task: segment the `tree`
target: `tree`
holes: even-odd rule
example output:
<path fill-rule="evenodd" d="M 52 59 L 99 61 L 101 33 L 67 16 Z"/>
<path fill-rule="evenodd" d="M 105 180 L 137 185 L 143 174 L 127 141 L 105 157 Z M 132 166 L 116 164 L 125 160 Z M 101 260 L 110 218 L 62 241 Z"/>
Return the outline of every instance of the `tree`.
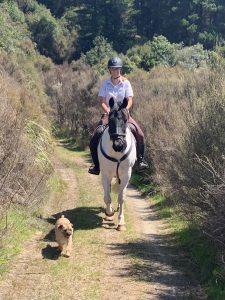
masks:
<path fill-rule="evenodd" d="M 107 62 L 109 58 L 115 55 L 115 51 L 113 49 L 111 44 L 106 41 L 108 40 L 101 36 L 97 36 L 93 41 L 94 47 L 89 50 L 86 54 L 82 54 L 81 58 L 83 62 L 94 67 L 100 74 L 104 74 L 106 72 L 107 68 Z"/>

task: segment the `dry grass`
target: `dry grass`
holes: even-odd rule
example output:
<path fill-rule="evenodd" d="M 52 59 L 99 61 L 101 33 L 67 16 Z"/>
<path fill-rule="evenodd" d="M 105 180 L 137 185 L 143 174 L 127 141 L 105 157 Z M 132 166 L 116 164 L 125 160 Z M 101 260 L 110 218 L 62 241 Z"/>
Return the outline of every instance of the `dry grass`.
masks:
<path fill-rule="evenodd" d="M 148 74 L 135 74 L 135 79 L 131 79 L 136 95 L 136 103 L 134 107 L 134 117 L 141 121 L 146 134 L 147 150 L 146 156 L 151 163 L 152 168 L 147 176 L 153 177 L 165 194 L 178 204 L 189 218 L 203 226 L 211 238 L 221 242 L 225 242 L 222 230 L 224 233 L 223 217 L 225 210 L 225 204 L 223 200 L 224 160 L 224 121 L 225 117 L 224 102 L 224 83 L 223 74 L 206 69 L 201 69 L 193 71 L 182 70 L 177 68 L 171 69 L 159 68 Z"/>
<path fill-rule="evenodd" d="M 47 130 L 48 124 L 43 114 L 41 106 L 43 103 L 36 90 L 29 87 L 28 78 L 23 69 L 14 61 L 1 54 L 0 59 L 1 64 L 0 69 L 0 100 L 1 104 L 0 109 L 0 200 L 0 212 L 1 216 L 7 214 L 7 210 L 15 209 L 17 210 L 20 206 L 25 207 L 30 207 L 38 204 L 44 197 L 43 192 L 46 180 L 51 172 L 51 163 L 48 157 L 52 147 L 51 137 Z M 6 232 L 3 227 L 8 227 L 7 221 L 5 224 L 1 224 L 1 235 Z"/>
<path fill-rule="evenodd" d="M 79 63 L 72 65 L 57 66 L 49 71 L 45 76 L 46 90 L 51 99 L 51 105 L 54 109 L 56 125 L 56 129 L 58 129 L 66 135 L 71 135 L 75 137 L 77 142 L 81 147 L 85 147 L 87 145 L 92 125 L 98 122 L 100 115 L 99 108 L 99 104 L 97 100 L 98 85 L 99 79 L 96 73 L 89 67 Z"/>

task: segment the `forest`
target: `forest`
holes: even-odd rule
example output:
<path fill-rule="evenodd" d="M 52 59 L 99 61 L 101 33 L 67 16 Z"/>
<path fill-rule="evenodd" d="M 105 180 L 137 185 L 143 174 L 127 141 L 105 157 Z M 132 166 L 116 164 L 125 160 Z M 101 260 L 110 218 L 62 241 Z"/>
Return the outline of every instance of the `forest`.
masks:
<path fill-rule="evenodd" d="M 51 11 L 52 15 L 56 17 L 62 26 L 62 36 L 74 47 L 66 54 L 69 59 L 79 58 L 81 53 L 85 53 L 93 47 L 92 43 L 97 36 L 103 36 L 112 46 L 115 51 L 125 53 L 131 48 L 136 45 L 142 45 L 156 36 L 163 35 L 172 43 L 182 43 L 187 46 L 199 43 L 203 45 L 205 49 L 211 49 L 217 46 L 223 46 L 225 30 L 225 6 L 223 1 L 205 0 L 178 1 L 176 0 L 164 1 L 148 0 L 113 0 L 103 1 L 99 0 L 93 1 L 52 1 L 38 1 L 48 7 Z M 43 39 L 39 49 L 43 51 L 42 47 L 50 54 L 52 50 L 44 45 L 44 38 L 42 30 L 42 26 L 47 25 L 49 20 L 47 19 L 42 19 L 38 26 L 32 30 L 36 41 Z M 56 62 L 62 60 L 62 55 L 55 53 L 52 57 Z M 49 24 L 45 29 L 46 39 L 52 28 Z M 21 8 L 26 12 L 29 8 Z"/>
<path fill-rule="evenodd" d="M 152 195 L 160 192 L 186 221 L 211 243 L 216 243 L 215 263 L 209 267 L 205 282 L 218 282 L 219 293 L 224 297 L 225 276 L 224 257 L 225 235 L 225 201 L 225 166 L 224 161 L 225 131 L 225 3 L 221 0 L 160 0 L 85 0 L 45 0 L 0 0 L 0 160 L 0 215 L 4 216 L 15 207 L 34 209 L 41 203 L 46 196 L 49 179 L 53 171 L 54 136 L 73 137 L 81 149 L 87 149 L 91 132 L 99 117 L 99 107 L 97 96 L 101 80 L 108 76 L 107 63 L 109 57 L 119 55 L 124 61 L 123 73 L 131 80 L 135 95 L 132 113 L 143 128 L 146 138 L 146 158 L 151 167 L 148 171 L 141 175 L 141 182 L 150 186 L 148 193 Z M 2 218 L 2 227 L 7 226 L 7 218 Z M 5 230 L 0 230 L 0 240 L 5 234 Z"/>

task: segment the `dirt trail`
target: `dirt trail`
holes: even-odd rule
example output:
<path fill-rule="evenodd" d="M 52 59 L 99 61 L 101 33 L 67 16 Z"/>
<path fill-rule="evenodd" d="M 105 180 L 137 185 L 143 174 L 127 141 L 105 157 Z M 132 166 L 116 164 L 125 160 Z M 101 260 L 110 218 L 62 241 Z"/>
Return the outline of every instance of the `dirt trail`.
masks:
<path fill-rule="evenodd" d="M 46 225 L 46 232 L 37 232 L 33 238 L 25 243 L 23 252 L 16 257 L 6 278 L 4 281 L 0 282 L 0 300 L 22 300 L 51 299 L 53 280 L 54 280 L 48 272 L 48 267 L 49 263 L 43 260 L 44 251 L 48 252 L 48 247 L 56 247 L 55 243 L 48 242 L 47 244 L 42 240 L 48 231 L 52 232 L 52 226 Z M 66 201 L 55 201 L 54 197 L 51 197 L 45 209 L 45 216 L 46 218 L 58 212 L 68 209 L 74 209 L 75 202 L 70 200 L 75 198 L 70 195 L 77 195 L 79 191 L 77 184 L 77 180 L 72 169 L 63 167 L 60 162 L 56 162 L 56 172 L 61 179 L 66 183 L 68 183 L 63 198 Z M 56 263 L 56 261 L 51 261 L 51 263 Z"/>
<path fill-rule="evenodd" d="M 188 260 L 177 248 L 167 227 L 166 223 L 159 219 L 151 204 L 147 201 L 132 187 L 128 187 L 126 205 L 128 222 L 132 222 L 135 233 L 120 233 L 115 230 L 116 226 L 113 222 L 99 221 L 100 217 L 96 215 L 96 228 L 91 229 L 84 226 L 81 233 L 74 236 L 74 251 L 72 257 L 66 261 L 66 275 L 68 272 L 69 280 L 64 276 L 59 277 L 51 275 L 50 269 L 59 267 L 60 261 L 49 256 L 57 245 L 51 239 L 54 220 L 51 221 L 52 216 L 64 211 L 73 211 L 77 204 L 76 199 L 80 198 L 81 189 L 79 181 L 79 176 L 71 167 L 67 167 L 59 160 L 56 165 L 56 172 L 66 184 L 66 188 L 63 194 L 54 194 L 47 205 L 45 218 L 49 221 L 44 232 L 39 232 L 29 241 L 24 245 L 24 250 L 14 261 L 11 268 L 4 281 L 0 282 L 0 300 L 17 300 L 56 299 L 87 300 L 92 299 L 107 300 L 116 299 L 127 300 L 162 299 L 206 299 L 200 288 L 190 275 L 185 275 L 184 268 Z M 82 178 L 84 187 L 86 187 L 85 201 L 91 201 L 91 199 L 99 197 L 102 192 L 100 177 L 85 173 L 88 165 L 83 157 L 70 156 L 70 162 L 75 164 L 85 172 Z M 88 247 L 82 248 L 82 235 L 87 236 L 90 241 Z M 90 269 L 91 274 L 88 278 L 82 277 L 84 266 Z M 83 260 L 87 262 L 81 266 L 78 273 L 75 266 Z M 94 211 L 98 211 L 100 207 L 90 207 Z M 85 289 L 91 289 L 90 294 L 85 293 Z M 92 275 L 99 270 L 99 275 Z M 68 269 L 71 263 L 72 268 Z"/>

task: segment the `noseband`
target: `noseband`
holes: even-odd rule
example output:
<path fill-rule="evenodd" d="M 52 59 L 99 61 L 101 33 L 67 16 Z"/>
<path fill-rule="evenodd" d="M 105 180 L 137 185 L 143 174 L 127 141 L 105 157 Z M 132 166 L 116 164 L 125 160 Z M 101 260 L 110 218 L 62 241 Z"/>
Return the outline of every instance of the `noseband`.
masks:
<path fill-rule="evenodd" d="M 117 163 L 116 176 L 118 180 L 119 185 L 121 183 L 121 179 L 120 181 L 118 170 L 121 162 L 123 161 L 128 157 L 132 150 L 132 144 L 131 144 L 129 149 L 127 153 L 122 156 L 122 158 L 118 159 L 117 159 L 106 154 L 106 153 L 103 148 L 102 143 L 102 139 L 101 137 L 100 144 L 100 149 L 104 157 L 109 160 Z"/>
<path fill-rule="evenodd" d="M 124 98 L 122 103 L 115 103 L 114 99 L 110 98 L 109 102 L 110 110 L 109 116 L 108 131 L 110 138 L 110 139 L 113 143 L 112 147 L 114 151 L 123 153 L 127 146 L 126 136 L 127 124 L 129 117 L 129 113 L 127 109 L 126 108 L 128 104 L 128 99 Z M 102 139 L 101 137 L 100 144 L 100 150 L 104 157 L 109 160 L 117 163 L 116 175 L 119 185 L 121 182 L 118 171 L 121 162 L 125 160 L 128 157 L 132 150 L 132 142 L 129 149 L 126 154 L 125 154 L 119 159 L 109 156 L 104 150 L 102 144 Z"/>

